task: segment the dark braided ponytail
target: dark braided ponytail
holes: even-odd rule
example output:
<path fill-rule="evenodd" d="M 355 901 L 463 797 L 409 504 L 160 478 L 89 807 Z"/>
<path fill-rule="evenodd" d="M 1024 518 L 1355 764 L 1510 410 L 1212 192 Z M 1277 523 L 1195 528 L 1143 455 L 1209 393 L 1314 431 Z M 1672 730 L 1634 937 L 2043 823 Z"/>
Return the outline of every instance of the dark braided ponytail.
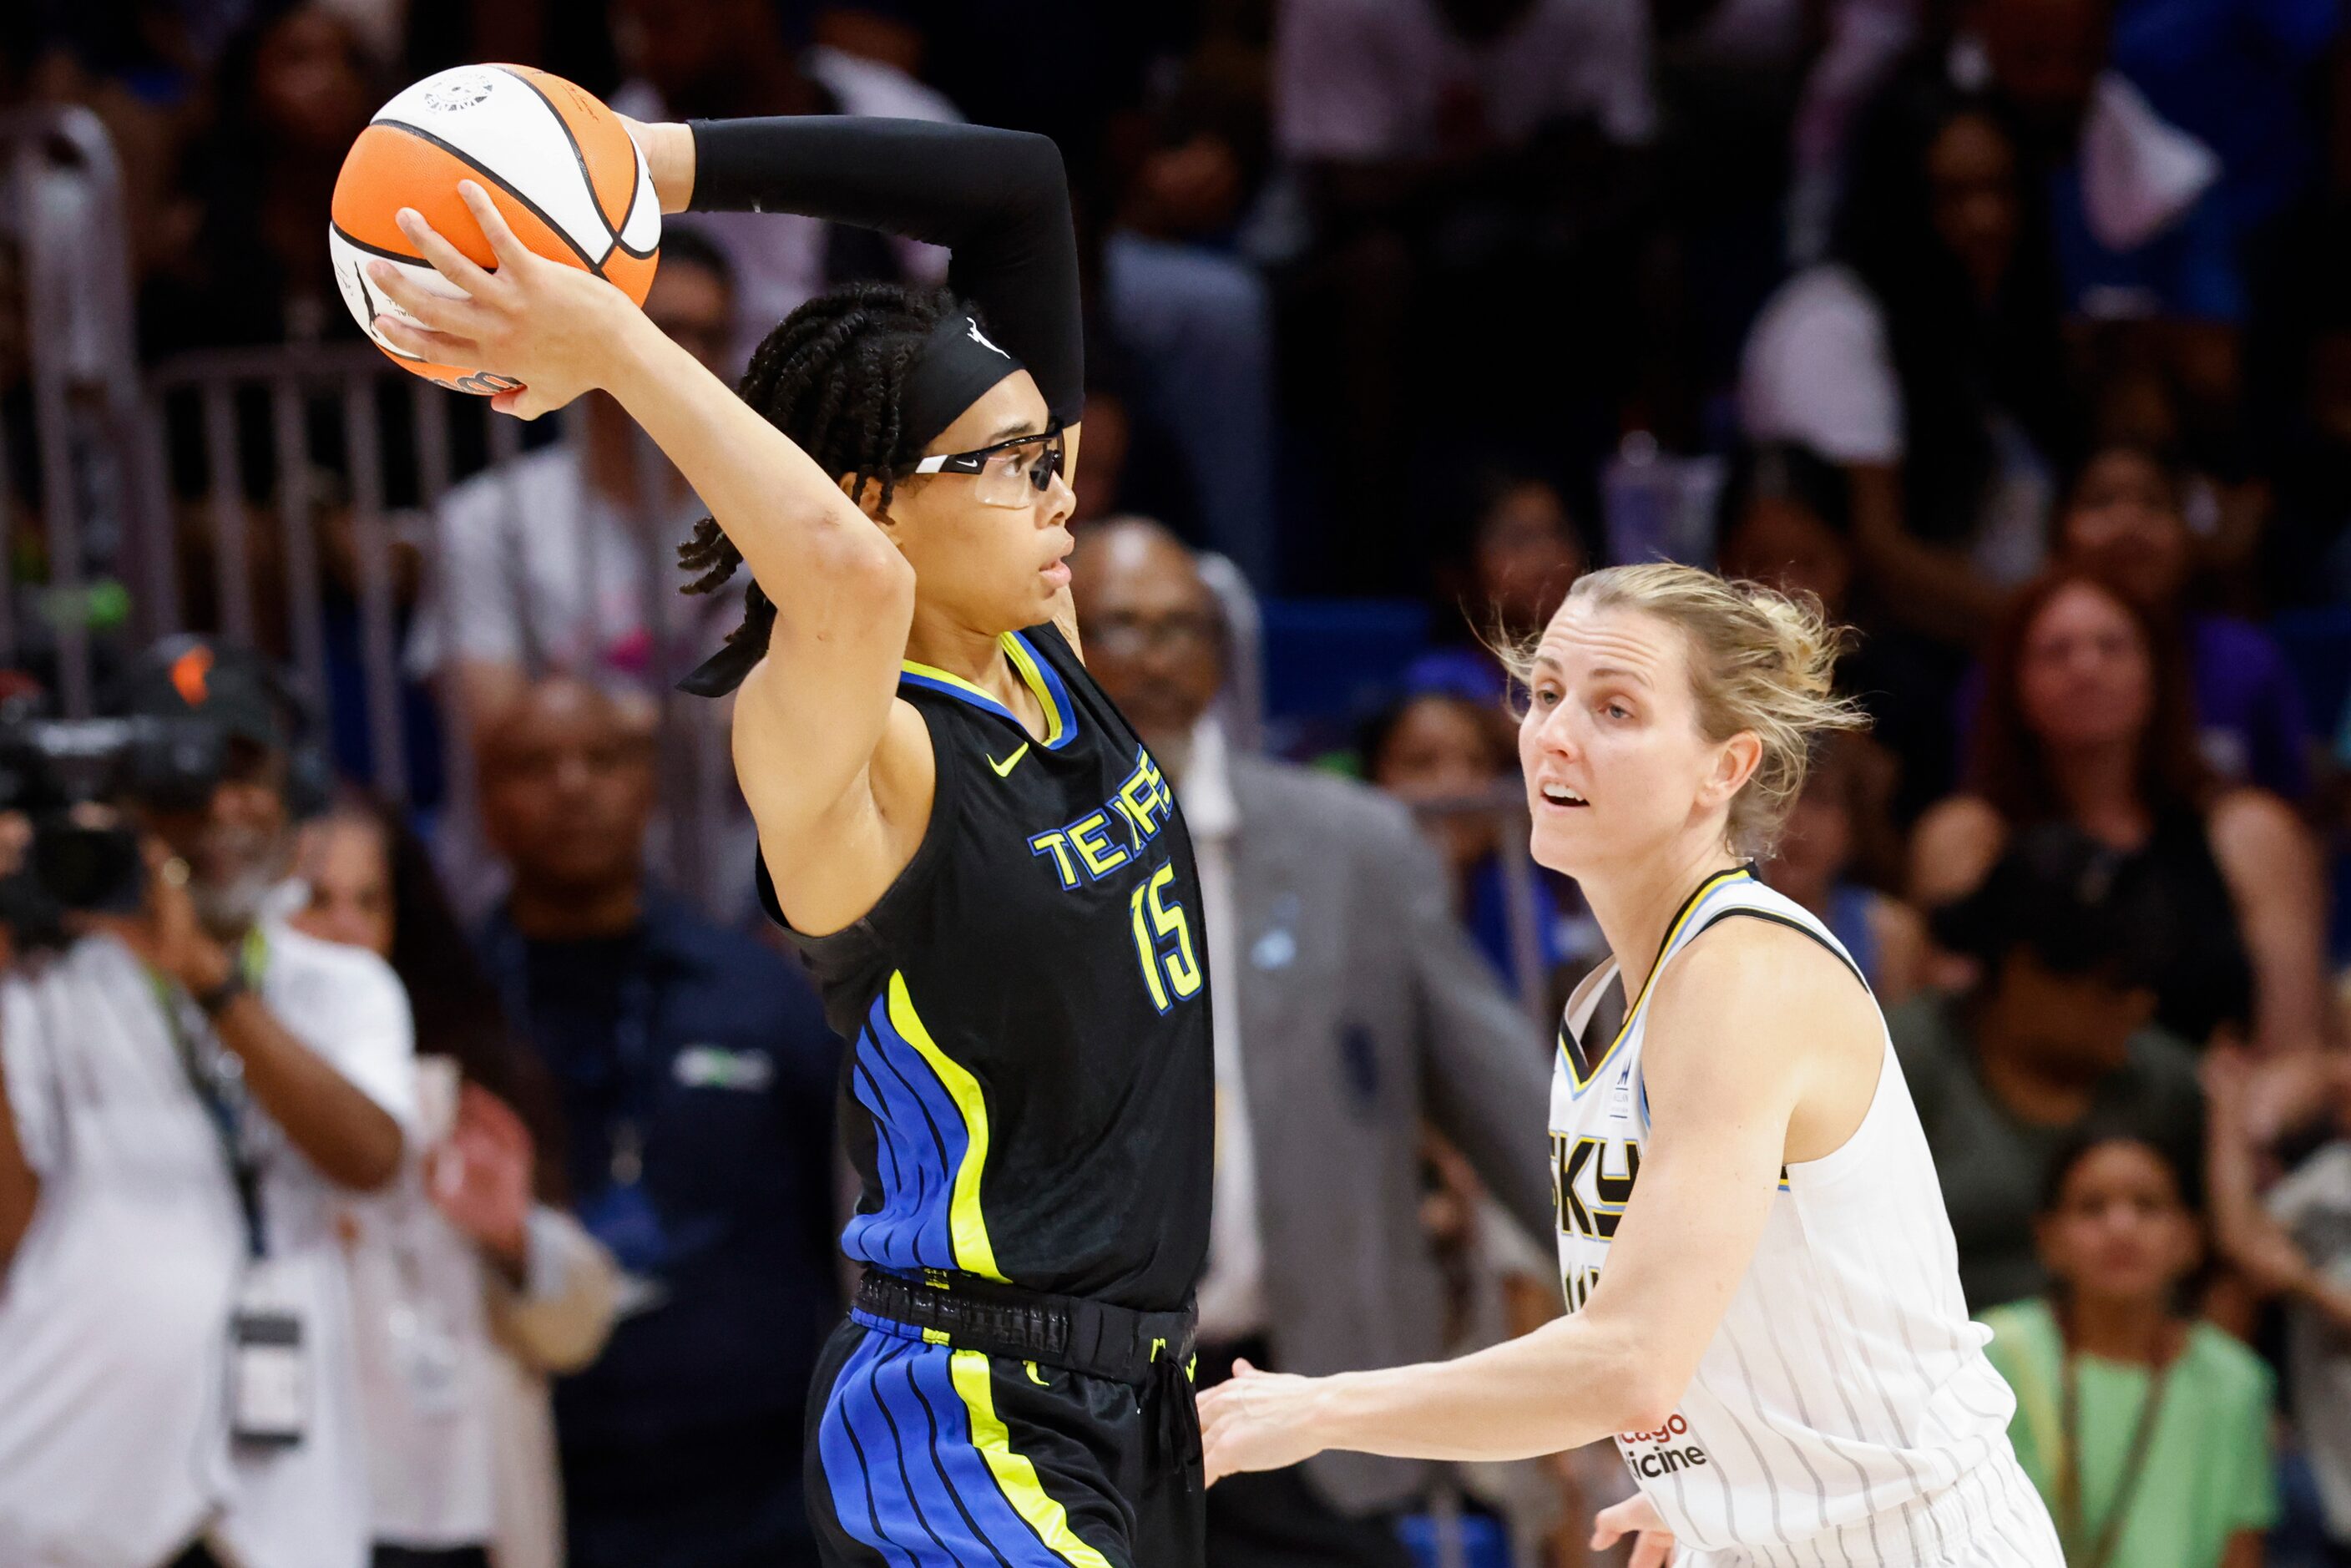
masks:
<path fill-rule="evenodd" d="M 852 476 L 860 494 L 867 481 L 879 481 L 885 507 L 893 493 L 895 474 L 920 455 L 906 448 L 901 406 L 908 370 L 925 340 L 944 317 L 961 308 L 947 291 L 861 282 L 820 294 L 794 310 L 760 343 L 737 389 L 738 395 L 835 478 Z M 681 684 L 684 690 L 713 696 L 732 689 L 767 651 L 776 614 L 775 606 L 755 581 L 747 590 L 743 622 L 727 636 L 726 648 Z M 677 551 L 680 566 L 695 576 L 682 591 L 708 594 L 728 581 L 744 558 L 714 519 L 705 517 Z"/>

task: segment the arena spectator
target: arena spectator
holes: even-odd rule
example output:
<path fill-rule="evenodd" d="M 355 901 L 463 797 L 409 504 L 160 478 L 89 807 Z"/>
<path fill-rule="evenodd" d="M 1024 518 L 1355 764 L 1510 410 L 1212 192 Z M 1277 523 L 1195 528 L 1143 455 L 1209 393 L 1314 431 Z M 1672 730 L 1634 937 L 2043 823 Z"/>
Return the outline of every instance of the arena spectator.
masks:
<path fill-rule="evenodd" d="M 32 1563 L 85 1562 L 233 1563 L 244 1568 L 364 1568 L 370 1551 L 368 1475 L 346 1254 L 334 1222 L 350 1192 L 379 1188 L 396 1176 L 417 1110 L 410 1010 L 382 960 L 295 931 L 274 908 L 291 853 L 287 792 L 294 719 L 277 677 L 255 656 L 190 638 L 151 649 L 126 679 L 119 706 L 126 714 L 204 724 L 222 738 L 222 768 L 200 805 L 124 802 L 128 821 L 148 838 L 143 888 L 129 889 L 135 913 L 94 913 L 63 952 L 9 976 L 0 995 L 0 1043 L 20 1167 L 0 1184 L 37 1197 L 0 1281 L 0 1562 Z M 225 1399 L 224 1391 L 268 1382 L 292 1358 L 302 1401 Z M 256 1354 L 277 1358 L 246 1383 L 222 1358 Z"/>
<path fill-rule="evenodd" d="M 1744 448 L 1731 465 L 1719 502 L 1718 567 L 1726 576 L 1756 580 L 1790 593 L 1808 593 L 1819 600 L 1832 622 L 1844 626 L 1854 620 L 1857 564 L 1852 532 L 1852 488 L 1840 467 L 1802 444 L 1770 444 Z M 1897 821 L 1907 824 L 1948 790 L 1953 779 L 1955 747 L 1946 696 L 1951 662 L 1944 650 L 1913 637 L 1867 633 L 1851 637 L 1834 672 L 1839 691 L 1857 701 L 1870 716 L 1872 739 L 1891 752 L 1898 768 L 1889 805 Z"/>
<path fill-rule="evenodd" d="M 2063 294 L 2069 315 L 2098 329 L 2089 335 L 2106 356 L 2135 362 L 2175 394 L 2183 451 L 2195 463 L 2228 474 L 2243 463 L 2241 325 L 2249 311 L 2240 233 L 2220 183 L 2222 161 L 2210 147 L 2163 120 L 2126 77 L 2109 65 L 2116 8 L 2110 0 L 1963 0 L 1954 69 L 1994 83 L 2018 108 L 2028 164 L 2043 183 Z"/>
<path fill-rule="evenodd" d="M 570 1563 L 576 1568 L 640 1568 L 648 1563 L 791 1563 L 812 1558 L 801 1480 L 803 1406 L 820 1343 L 841 1312 L 834 1250 L 832 1098 L 840 1056 L 812 988 L 795 967 L 752 938 L 715 926 L 647 879 L 643 854 L 653 795 L 650 737 L 594 686 L 562 677 L 530 686 L 485 735 L 481 801 L 490 841 L 513 867 L 513 889 L 481 936 L 486 968 L 523 1036 L 555 1084 L 574 1214 L 624 1269 L 618 1324 L 595 1364 L 559 1383 L 554 1396 Z"/>
<path fill-rule="evenodd" d="M 1743 447 L 1729 470 L 1719 496 L 1716 533 L 1719 570 L 1726 576 L 1761 581 L 1788 594 L 1810 594 L 1832 619 L 1841 621 L 1849 613 L 1857 569 L 1851 537 L 1851 497 L 1844 474 L 1834 464 L 1806 445 L 1769 442 Z"/>
<path fill-rule="evenodd" d="M 2069 567 L 2043 578 L 2019 597 L 1989 647 L 1965 789 L 1922 817 L 1912 846 L 1911 895 L 1928 910 L 1976 887 L 2012 834 L 2039 822 L 2066 821 L 2144 866 L 2168 914 L 2158 935 L 2158 1017 L 2169 1030 L 2200 1047 L 2222 1026 L 2243 1030 L 2275 1060 L 2313 1051 L 2331 1035 L 2324 998 L 2324 901 L 2314 853 L 2302 827 L 2283 802 L 2260 790 L 2213 787 L 2198 754 L 2182 648 L 2103 580 Z"/>
<path fill-rule="evenodd" d="M 1959 1246 L 1960 1279 L 1972 1312 L 2040 1292 L 2048 1281 L 2032 1246 L 2032 1222 L 2051 1166 L 2068 1136 L 2088 1124 L 2121 1126 L 2159 1146 L 2181 1172 L 2195 1172 L 2202 1146 L 2202 1115 L 2192 1056 L 2185 1043 L 2151 1026 L 2158 961 L 2150 934 L 2167 912 L 2146 870 L 2066 824 L 2048 824 L 2023 833 L 1973 894 L 1932 916 L 1936 939 L 1980 964 L 1981 978 L 1964 994 L 1923 993 L 1889 1015 L 1888 1026 L 1935 1162 Z"/>
<path fill-rule="evenodd" d="M 2114 444 L 2097 451 L 2075 476 L 2058 516 L 2055 542 L 2062 559 L 2099 574 L 2128 596 L 2186 647 L 2200 754 L 2213 779 L 2222 785 L 2250 784 L 2290 801 L 2302 801 L 2310 791 L 2309 755 L 2317 744 L 2292 668 L 2277 642 L 2262 628 L 2235 617 L 2189 608 L 2195 547 L 2185 518 L 2181 476 L 2152 451 Z"/>
<path fill-rule="evenodd" d="M 475 728 L 501 714 L 532 681 L 554 674 L 573 675 L 651 703 L 739 615 L 739 601 L 727 593 L 688 599 L 674 593 L 673 547 L 707 510 L 608 394 L 590 392 L 573 411 L 577 435 L 484 471 L 447 492 L 435 517 L 441 559 L 408 652 L 409 669 L 418 676 L 443 676 L 443 695 Z M 717 373 L 726 374 L 735 293 L 729 265 L 710 242 L 688 229 L 664 235 L 662 262 L 644 305 L 650 319 Z"/>
<path fill-rule="evenodd" d="M 1410 695 L 1371 720 L 1358 744 L 1366 779 L 1377 787 L 1424 813 L 1421 825 L 1443 852 L 1453 909 L 1498 975 L 1528 981 L 1516 945 L 1521 922 L 1531 937 L 1537 977 L 1551 990 L 1581 946 L 1568 926 L 1557 883 L 1528 862 L 1520 915 L 1513 917 L 1514 882 L 1503 857 L 1525 855 L 1522 842 L 1505 841 L 1496 807 L 1508 808 L 1520 779 L 1515 745 L 1507 716 L 1501 706 L 1437 690 Z"/>
<path fill-rule="evenodd" d="M 2279 1509 L 2269 1437 L 2273 1377 L 2258 1355 L 2217 1327 L 2184 1315 L 2179 1292 L 2202 1259 L 2202 1239 L 2182 1167 L 2169 1153 L 2135 1134 L 2091 1129 L 2077 1136 L 2053 1159 L 2035 1226 L 2036 1246 L 2052 1282 L 2048 1294 L 1984 1312 L 1994 1336 L 1986 1351 L 2018 1396 L 2010 1433 L 2019 1458 L 2049 1508 L 2070 1563 L 2152 1568 L 2254 1568 Z"/>
<path fill-rule="evenodd" d="M 1311 235 L 1298 272 L 1293 354 L 1311 367 L 1317 397 L 1302 410 L 1329 438 L 1331 575 L 1351 591 L 1417 590 L 1434 542 L 1426 538 L 1426 499 L 1458 486 L 1457 451 L 1467 443 L 1594 455 L 1620 435 L 1615 402 L 1635 381 L 1640 357 L 1671 334 L 1640 332 L 1634 258 L 1641 253 L 1637 154 L 1656 133 L 1647 8 L 1625 0 L 1293 0 L 1276 13 L 1272 100 L 1275 147 L 1298 182 Z M 1425 395 L 1438 385 L 1481 389 L 1475 413 Z M 1512 308 L 1540 297 L 1540 311 Z"/>
<path fill-rule="evenodd" d="M 1891 781 L 1891 759 L 1865 740 L 1849 734 L 1832 737 L 1817 758 L 1763 872 L 1769 883 L 1815 914 L 1844 946 L 1882 1007 L 1891 1009 L 1906 1000 L 1922 981 L 1927 954 L 1926 928 L 1917 911 L 1871 884 L 1898 876 L 1898 843 L 1885 809 Z"/>
<path fill-rule="evenodd" d="M 1763 308 L 1748 340 L 1739 387 L 1741 424 L 1750 440 L 1803 445 L 1845 470 L 1854 543 L 1869 614 L 1938 643 L 1964 643 L 1997 607 L 2002 590 L 2030 575 L 2039 562 L 2052 465 L 2069 443 L 2057 293 L 2047 231 L 2014 115 L 2001 100 L 1916 73 L 1896 78 L 1859 126 L 1828 259 L 1792 277 Z"/>
<path fill-rule="evenodd" d="M 1236 752 L 1208 709 L 1224 681 L 1222 618 L 1187 551 L 1156 525 L 1123 521 L 1090 532 L 1073 563 L 1088 664 L 1174 783 L 1198 853 L 1215 1001 L 1221 1133 L 1207 1273 L 1199 1291 L 1202 1381 L 1221 1380 L 1236 1357 L 1290 1372 L 1340 1371 L 1440 1354 L 1447 1323 L 1442 1278 L 1419 1219 L 1423 1118 L 1460 1150 L 1512 1217 L 1537 1237 L 1549 1235 L 1552 1209 L 1543 1165 L 1523 1137 L 1522 1110 L 1544 1092 L 1544 1037 L 1474 955 L 1453 920 L 1436 858 L 1400 810 L 1361 785 Z M 1409 1563 L 1386 1521 L 1424 1495 L 1434 1477 L 1427 1465 L 1331 1453 L 1298 1469 L 1227 1478 L 1210 1491 L 1208 1559 L 1223 1568 Z"/>
<path fill-rule="evenodd" d="M 2089 319 L 2163 319 L 2231 326 L 2245 314 L 2244 283 L 2229 212 L 2214 188 L 2221 165 L 2210 149 L 2161 118 L 2125 77 L 2108 68 L 2116 9 L 2110 0 L 1964 0 L 1958 74 L 1984 76 L 2017 105 L 2030 158 L 2045 174 L 2052 229 L 2068 311 Z M 2233 352 L 2233 340 L 2224 333 L 2209 344 Z"/>
<path fill-rule="evenodd" d="M 2286 1320 L 2284 1371 L 2294 1433 L 2316 1488 L 2320 1524 L 2337 1562 L 2351 1556 L 2351 1078 L 2337 1062 L 2330 1134 L 2263 1193 L 2260 1182 L 2273 1152 L 2256 1124 L 2254 1064 L 2237 1052 L 2220 1051 L 2207 1059 L 2202 1078 L 2210 1099 L 2210 1178 L 2216 1250 L 2244 1280 L 2283 1304 Z"/>
<path fill-rule="evenodd" d="M 1203 73 L 1196 64 L 1152 118 L 1149 147 L 1129 175 L 1102 254 L 1102 303 L 1143 411 L 1182 446 L 1207 545 L 1235 562 L 1259 592 L 1270 592 L 1278 583 L 1280 540 L 1275 528 L 1272 305 L 1265 278 L 1230 249 L 1229 239 L 1265 162 L 1264 105 L 1244 85 Z"/>
<path fill-rule="evenodd" d="M 779 8 L 765 0 L 611 0 L 621 62 L 628 79 L 611 96 L 612 109 L 640 121 L 793 114 L 841 114 L 940 120 L 962 118 L 945 98 L 890 65 L 827 47 L 794 49 Z M 688 229 L 703 234 L 728 259 L 736 282 L 733 330 L 713 370 L 731 384 L 768 331 L 805 300 L 832 285 L 868 278 L 944 281 L 946 253 L 911 241 L 792 214 L 675 214 L 664 220 L 664 241 Z"/>
<path fill-rule="evenodd" d="M 2108 55 L 2114 68 L 2141 91 L 2158 115 L 2210 148 L 2221 162 L 2216 196 L 2236 235 L 2248 239 L 2288 209 L 2308 187 L 2320 165 L 2320 145 L 2314 119 L 2314 78 L 2342 25 L 2334 0 L 2281 0 L 2248 7 L 2222 0 L 2123 0 L 2115 7 Z"/>
<path fill-rule="evenodd" d="M 1461 617 L 1450 643 L 1415 659 L 1403 681 L 1410 691 L 1442 690 L 1499 706 L 1509 694 L 1510 682 L 1493 646 L 1514 647 L 1539 635 L 1588 562 L 1587 548 L 1556 485 L 1520 471 L 1497 468 L 1479 481 L 1475 521 L 1469 534 L 1468 569 L 1457 583 L 1451 606 Z"/>
<path fill-rule="evenodd" d="M 392 812 L 354 800 L 306 827 L 298 868 L 308 902 L 289 922 L 315 937 L 375 952 L 401 977 L 416 1019 L 421 1093 L 420 1139 L 392 1187 L 346 1205 L 340 1224 L 351 1252 L 353 1324 L 360 1368 L 379 1568 L 559 1568 L 563 1547 L 548 1375 L 577 1371 L 593 1360 L 610 1329 L 618 1278 L 611 1258 L 561 1208 L 560 1131 L 552 1122 L 551 1086 L 509 1034 L 497 999 L 437 881 L 425 848 Z M 513 1106 L 530 1106 L 538 1136 Z M 558 1144 L 555 1158 L 539 1158 L 539 1144 Z"/>
<path fill-rule="evenodd" d="M 228 43 L 214 81 L 214 123 L 189 152 L 185 183 L 193 204 L 192 242 L 174 247 L 149 290 L 142 310 L 141 343 L 150 357 L 183 348 L 359 338 L 357 326 L 342 305 L 329 262 L 325 217 L 344 155 L 385 94 L 353 26 L 331 5 L 306 3 L 269 9 Z"/>

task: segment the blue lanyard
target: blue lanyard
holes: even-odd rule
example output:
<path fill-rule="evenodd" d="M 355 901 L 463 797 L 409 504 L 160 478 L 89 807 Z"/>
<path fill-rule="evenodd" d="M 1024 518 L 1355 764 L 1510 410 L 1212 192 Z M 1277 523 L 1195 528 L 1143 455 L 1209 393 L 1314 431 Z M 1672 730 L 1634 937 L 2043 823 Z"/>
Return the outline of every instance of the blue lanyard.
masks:
<path fill-rule="evenodd" d="M 244 1135 L 246 1097 L 241 1086 L 242 1068 L 234 1056 L 215 1047 L 214 1066 L 210 1070 L 199 1060 L 197 1043 L 185 1029 L 181 992 L 171 979 L 151 967 L 147 973 L 162 1019 L 189 1085 L 204 1110 L 238 1199 L 249 1258 L 256 1261 L 267 1256 L 267 1237 L 260 1187 L 259 1166 L 247 1151 Z M 257 926 L 248 933 L 239 950 L 237 964 L 246 985 L 256 988 L 267 967 L 267 939 Z"/>

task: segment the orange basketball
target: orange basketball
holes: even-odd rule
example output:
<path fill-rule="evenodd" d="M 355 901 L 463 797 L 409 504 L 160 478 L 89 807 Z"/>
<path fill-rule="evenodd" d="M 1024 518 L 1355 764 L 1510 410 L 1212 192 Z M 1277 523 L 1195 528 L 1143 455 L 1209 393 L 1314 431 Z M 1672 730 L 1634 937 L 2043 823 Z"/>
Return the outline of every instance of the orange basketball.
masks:
<path fill-rule="evenodd" d="M 381 110 L 347 154 L 333 193 L 329 240 L 335 275 L 347 307 L 379 347 L 407 369 L 455 390 L 486 395 L 514 388 L 516 382 L 475 368 L 432 363 L 392 346 L 371 325 L 378 313 L 412 319 L 382 296 L 362 271 L 368 258 L 383 258 L 437 293 L 459 295 L 413 247 L 393 221 L 401 207 L 413 207 L 469 258 L 487 268 L 495 260 L 456 188 L 468 176 L 486 190 L 518 238 L 536 254 L 593 271 L 642 305 L 657 263 L 661 215 L 647 165 L 622 121 L 595 97 L 563 78 L 520 65 L 477 65 L 446 69 L 404 89 Z"/>

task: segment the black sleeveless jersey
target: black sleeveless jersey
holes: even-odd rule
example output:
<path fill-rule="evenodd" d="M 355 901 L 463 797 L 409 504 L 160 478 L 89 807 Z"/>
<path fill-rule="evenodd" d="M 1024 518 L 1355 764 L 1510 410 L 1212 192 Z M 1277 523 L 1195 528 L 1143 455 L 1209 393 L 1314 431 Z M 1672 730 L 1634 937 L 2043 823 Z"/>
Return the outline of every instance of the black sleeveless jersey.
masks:
<path fill-rule="evenodd" d="M 1152 1312 L 1183 1308 L 1206 1261 L 1213 1150 L 1214 1079 L 1207 951 L 1191 842 L 1158 767 L 1053 626 L 1005 635 L 1005 652 L 1048 716 L 1041 741 L 985 691 L 946 672 L 907 662 L 899 691 L 924 716 L 937 761 L 930 824 L 913 860 L 865 918 L 828 937 L 795 937 L 819 983 L 831 1026 L 851 1044 L 841 1098 L 843 1135 L 862 1188 L 841 1240 L 852 1259 L 902 1274 L 938 1269 Z M 771 915 L 783 922 L 763 865 L 759 888 Z"/>

